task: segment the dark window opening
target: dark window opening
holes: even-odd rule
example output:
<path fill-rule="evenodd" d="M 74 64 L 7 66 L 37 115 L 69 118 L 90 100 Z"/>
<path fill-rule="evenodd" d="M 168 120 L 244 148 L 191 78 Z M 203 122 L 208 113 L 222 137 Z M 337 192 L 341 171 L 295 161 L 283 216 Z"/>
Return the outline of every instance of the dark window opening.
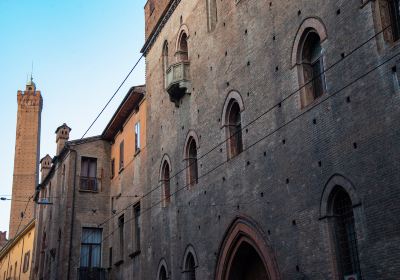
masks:
<path fill-rule="evenodd" d="M 197 152 L 197 147 L 195 139 L 191 137 L 188 142 L 187 151 L 187 160 L 186 158 L 187 164 L 187 170 L 188 184 L 191 186 L 198 183 L 198 173 Z"/>
<path fill-rule="evenodd" d="M 357 279 L 361 279 L 359 260 L 358 253 L 357 238 L 355 228 L 354 216 L 352 203 L 350 198 L 343 188 L 337 188 L 332 197 L 332 208 L 334 220 L 334 231 L 336 242 L 336 247 L 339 270 L 340 277 L 352 276 L 357 275 Z"/>
<path fill-rule="evenodd" d="M 124 167 L 124 142 L 123 140 L 120 144 L 119 157 L 119 171 L 121 171 Z"/>
<path fill-rule="evenodd" d="M 228 133 L 228 137 L 229 137 L 227 142 L 228 146 L 228 154 L 229 158 L 233 158 L 239 154 L 243 151 L 242 134 L 241 115 L 239 104 L 235 101 L 231 101 L 230 107 L 228 105 L 227 125 Z"/>
<path fill-rule="evenodd" d="M 97 158 L 82 157 L 81 162 L 80 190 L 84 190 L 97 191 L 97 179 L 96 175 L 97 169 Z"/>
<path fill-rule="evenodd" d="M 30 255 L 30 251 L 26 252 L 24 256 L 23 267 L 23 273 L 26 273 L 28 271 L 29 267 Z"/>
<path fill-rule="evenodd" d="M 196 267 L 194 258 L 192 254 L 190 253 L 189 253 L 186 259 L 185 268 L 186 278 L 184 279 L 189 280 L 196 280 Z"/>
<path fill-rule="evenodd" d="M 303 107 L 307 105 L 317 98 L 321 97 L 325 90 L 325 81 L 323 61 L 322 48 L 320 42 L 320 38 L 318 34 L 313 31 L 309 31 L 306 36 L 303 48 L 302 57 L 303 76 L 305 85 L 304 90 L 303 103 L 302 101 Z"/>
<path fill-rule="evenodd" d="M 167 161 L 164 161 L 162 168 L 161 182 L 162 184 L 162 198 L 163 204 L 162 202 L 163 207 L 166 207 L 170 202 L 170 195 L 171 197 L 170 190 L 170 169 L 169 165 Z"/>
<path fill-rule="evenodd" d="M 111 162 L 111 178 L 114 178 L 115 174 L 115 159 L 112 159 Z"/>
<path fill-rule="evenodd" d="M 118 218 L 118 222 L 119 238 L 119 247 L 120 259 L 122 260 L 124 256 L 124 226 L 125 222 L 124 219 L 124 215 L 122 215 Z"/>
<path fill-rule="evenodd" d="M 135 235 L 134 238 L 135 246 L 135 250 L 138 251 L 140 250 L 140 242 L 141 234 L 140 236 L 141 228 L 140 209 L 140 201 L 139 203 L 135 205 L 133 209 L 134 213 L 134 224 L 135 226 L 134 231 Z"/>
<path fill-rule="evenodd" d="M 167 272 L 164 266 L 162 266 L 159 273 L 159 280 L 165 280 L 169 279 L 167 277 Z"/>

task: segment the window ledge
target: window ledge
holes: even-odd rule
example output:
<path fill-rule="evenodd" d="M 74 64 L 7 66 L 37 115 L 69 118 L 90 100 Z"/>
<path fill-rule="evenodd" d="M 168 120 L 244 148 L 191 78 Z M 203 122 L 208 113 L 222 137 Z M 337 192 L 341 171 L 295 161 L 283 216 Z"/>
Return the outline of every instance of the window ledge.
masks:
<path fill-rule="evenodd" d="M 120 259 L 122 260 L 117 261 L 114 265 L 117 267 L 123 264 L 124 262 L 124 260 Z"/>
<path fill-rule="evenodd" d="M 99 191 L 97 190 L 89 190 L 79 189 L 79 192 L 84 193 L 99 193 Z"/>
<path fill-rule="evenodd" d="M 134 258 L 138 256 L 139 254 L 140 256 L 141 250 L 137 250 L 135 251 L 128 256 L 133 259 Z"/>

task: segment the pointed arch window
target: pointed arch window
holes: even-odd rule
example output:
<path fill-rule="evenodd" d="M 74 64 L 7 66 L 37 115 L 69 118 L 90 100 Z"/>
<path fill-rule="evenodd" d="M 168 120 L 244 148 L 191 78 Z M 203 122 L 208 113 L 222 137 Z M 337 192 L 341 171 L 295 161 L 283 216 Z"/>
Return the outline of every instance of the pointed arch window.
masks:
<path fill-rule="evenodd" d="M 185 264 L 185 271 L 184 271 L 186 275 L 185 280 L 196 280 L 196 265 L 194 257 L 191 253 L 188 253 Z"/>
<path fill-rule="evenodd" d="M 167 76 L 166 74 L 168 70 L 169 64 L 169 52 L 168 43 L 169 42 L 165 41 L 163 46 L 162 57 L 163 68 L 164 84 L 165 88 L 167 85 Z"/>
<path fill-rule="evenodd" d="M 338 273 L 340 279 L 348 279 L 349 276 L 356 276 L 356 279 L 361 279 L 357 240 L 352 202 L 349 195 L 347 193 L 342 187 L 337 186 L 333 191 L 330 198 L 331 210 L 331 214 L 333 218 L 333 233 L 337 258 Z"/>
<path fill-rule="evenodd" d="M 301 74 L 304 86 L 304 90 L 302 92 L 302 107 L 306 106 L 318 98 L 322 96 L 325 91 L 325 79 L 323 61 L 323 57 L 320 37 L 316 31 L 312 29 L 310 29 L 304 33 L 303 46 L 301 54 L 301 63 L 302 69 Z"/>
<path fill-rule="evenodd" d="M 243 151 L 242 133 L 241 110 L 239 104 L 235 99 L 231 99 L 227 108 L 226 117 L 226 127 L 228 139 L 227 142 L 228 157 L 231 158 L 235 157 Z"/>
<path fill-rule="evenodd" d="M 170 195 L 171 197 L 170 190 L 170 168 L 168 163 L 166 159 L 163 163 L 162 168 L 161 174 L 162 194 L 162 206 L 165 207 L 170 203 Z"/>
<path fill-rule="evenodd" d="M 198 183 L 198 172 L 197 151 L 197 144 L 195 138 L 191 136 L 187 142 L 186 153 L 186 159 L 187 181 L 189 186 L 192 186 Z"/>
<path fill-rule="evenodd" d="M 188 36 L 185 31 L 183 31 L 180 33 L 179 46 L 178 44 L 179 49 L 178 49 L 177 53 L 180 61 L 187 61 L 189 60 L 188 51 Z"/>
<path fill-rule="evenodd" d="M 159 273 L 159 275 L 158 279 L 161 280 L 165 280 L 169 279 L 167 277 L 167 272 L 165 266 L 161 266 Z"/>

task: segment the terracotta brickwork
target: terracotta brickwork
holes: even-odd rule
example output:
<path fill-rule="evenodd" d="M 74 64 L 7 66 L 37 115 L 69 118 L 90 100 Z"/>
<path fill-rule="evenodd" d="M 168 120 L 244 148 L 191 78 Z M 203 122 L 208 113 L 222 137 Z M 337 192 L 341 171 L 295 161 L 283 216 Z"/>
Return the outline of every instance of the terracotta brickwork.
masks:
<path fill-rule="evenodd" d="M 351 199 L 355 224 L 353 237 L 357 240 L 359 263 L 358 279 L 394 279 L 400 275 L 399 251 L 394 248 L 400 247 L 399 214 L 400 191 L 399 186 L 399 136 L 399 68 L 398 56 L 348 87 L 344 87 L 400 51 L 400 41 L 387 43 L 381 34 L 370 40 L 380 30 L 379 1 L 319 1 L 204 0 L 182 1 L 172 1 L 173 11 L 169 11 L 159 22 L 159 31 L 147 39 L 143 50 L 146 55 L 148 162 L 146 190 L 149 194 L 141 202 L 151 208 L 143 217 L 143 233 L 146 250 L 141 258 L 143 279 L 182 279 L 186 277 L 185 258 L 186 247 L 194 248 L 196 279 L 238 279 L 224 271 L 231 269 L 225 262 L 233 261 L 234 250 L 245 256 L 235 237 L 252 244 L 260 259 L 267 258 L 265 267 L 271 279 L 344 279 L 340 266 L 341 259 L 334 231 L 336 218 L 331 209 L 335 187 L 341 186 Z M 314 62 L 304 49 L 313 45 L 321 69 L 328 70 L 319 81 L 320 92 L 303 101 L 301 86 L 310 78 L 308 66 Z M 192 131 L 198 136 L 198 184 L 187 188 L 186 162 L 184 156 L 186 140 Z M 227 125 L 242 127 L 242 152 L 231 158 L 225 140 L 229 135 Z M 160 168 L 167 157 L 170 167 L 170 203 L 166 206 L 160 203 L 162 196 Z M 243 232 L 234 235 L 229 227 L 237 218 L 245 216 L 256 236 Z M 240 122 L 226 123 L 225 114 L 233 95 L 240 108 Z M 181 63 L 183 31 L 187 37 L 187 61 Z M 146 10 L 146 34 L 155 27 Z M 207 19 L 214 4 L 217 9 L 216 18 L 213 10 L 212 29 Z M 232 239 L 232 250 L 225 255 L 227 242 Z M 170 101 L 171 94 L 177 94 L 179 101 L 174 103 Z"/>
<path fill-rule="evenodd" d="M 23 228 L 27 223 L 33 219 L 34 215 L 34 204 L 31 200 L 28 204 L 26 202 L 34 193 L 35 187 L 38 182 L 38 172 L 40 141 L 40 128 L 41 122 L 42 100 L 40 91 L 36 90 L 36 85 L 32 82 L 28 82 L 25 91 L 18 91 L 17 98 L 18 104 L 16 136 L 14 166 L 14 172 L 12 192 L 12 197 L 9 233 L 11 239 L 15 235 L 20 223 L 19 229 Z M 21 215 L 27 205 L 26 212 L 21 223 Z"/>

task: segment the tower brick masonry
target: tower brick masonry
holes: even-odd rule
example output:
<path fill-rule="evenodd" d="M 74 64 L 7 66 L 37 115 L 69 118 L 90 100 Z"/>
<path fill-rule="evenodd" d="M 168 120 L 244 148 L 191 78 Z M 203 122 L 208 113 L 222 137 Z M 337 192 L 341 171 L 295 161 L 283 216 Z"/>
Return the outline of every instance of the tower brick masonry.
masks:
<path fill-rule="evenodd" d="M 9 230 L 10 238 L 16 235 L 18 228 L 22 228 L 31 221 L 34 216 L 34 205 L 33 201 L 29 199 L 33 194 L 38 181 L 38 167 L 40 144 L 40 131 L 42 104 L 42 99 L 40 91 L 37 91 L 34 83 L 30 80 L 26 85 L 25 91 L 18 91 L 17 98 L 18 104 L 16 136 L 15 151 L 12 196 Z"/>

